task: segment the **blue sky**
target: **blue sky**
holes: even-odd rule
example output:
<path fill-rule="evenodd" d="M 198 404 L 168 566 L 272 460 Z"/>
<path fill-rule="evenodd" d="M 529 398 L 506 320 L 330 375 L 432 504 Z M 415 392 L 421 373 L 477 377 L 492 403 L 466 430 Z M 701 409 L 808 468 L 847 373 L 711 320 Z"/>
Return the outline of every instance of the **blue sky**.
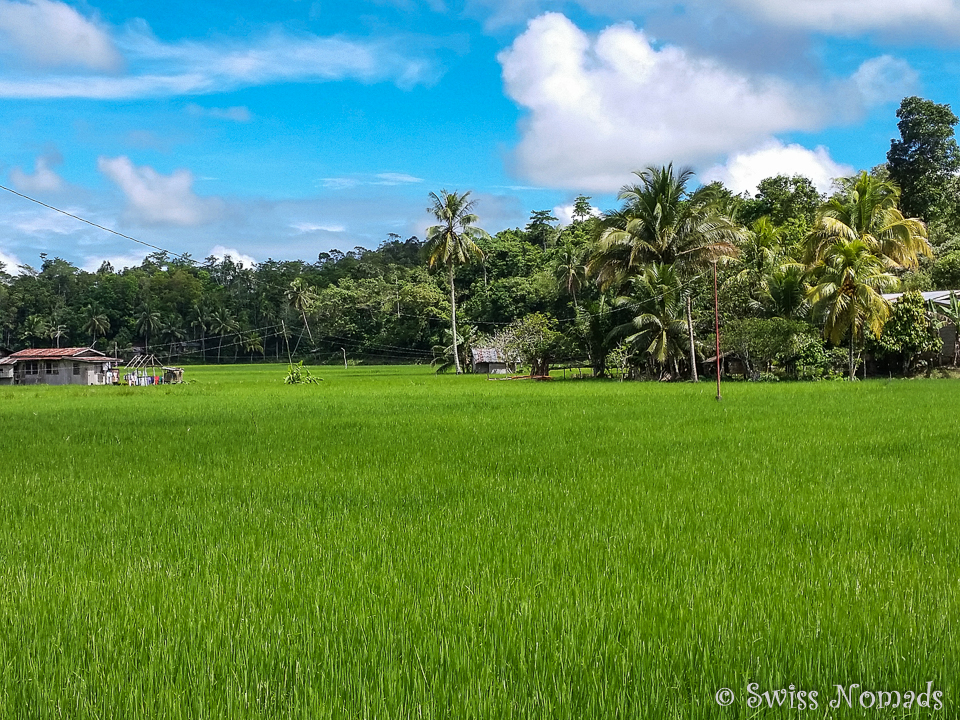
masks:
<path fill-rule="evenodd" d="M 599 208 L 613 207 L 617 190 L 636 168 L 670 162 L 693 167 L 702 180 L 721 179 L 737 191 L 751 190 L 759 179 L 780 172 L 803 172 L 826 190 L 832 178 L 883 162 L 895 129 L 900 98 L 914 93 L 956 106 L 960 65 L 960 0 L 681 0 L 578 0 L 384 0 L 197 3 L 191 2 L 0 0 L 0 184 L 151 243 L 198 257 L 226 253 L 252 261 L 300 258 L 309 261 L 330 248 L 374 247 L 390 233 L 423 236 L 429 191 L 473 190 L 483 226 L 492 231 L 525 224 L 531 210 L 552 209 L 563 219 L 576 194 L 589 194 Z M 0 192 L 0 263 L 37 265 L 42 251 L 94 269 L 106 258 L 119 267 L 140 262 L 142 247 Z"/>

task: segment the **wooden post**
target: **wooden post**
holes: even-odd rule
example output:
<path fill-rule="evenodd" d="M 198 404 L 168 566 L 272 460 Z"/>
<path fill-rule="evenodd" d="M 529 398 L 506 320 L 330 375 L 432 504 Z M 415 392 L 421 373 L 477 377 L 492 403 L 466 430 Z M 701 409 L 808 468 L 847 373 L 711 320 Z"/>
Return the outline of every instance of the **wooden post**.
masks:
<path fill-rule="evenodd" d="M 721 361 L 720 348 L 719 317 L 718 290 L 717 281 L 717 263 L 715 259 L 713 265 L 715 293 L 715 322 L 716 344 L 717 383 L 717 393 L 716 398 L 718 402 L 722 399 L 721 392 Z"/>

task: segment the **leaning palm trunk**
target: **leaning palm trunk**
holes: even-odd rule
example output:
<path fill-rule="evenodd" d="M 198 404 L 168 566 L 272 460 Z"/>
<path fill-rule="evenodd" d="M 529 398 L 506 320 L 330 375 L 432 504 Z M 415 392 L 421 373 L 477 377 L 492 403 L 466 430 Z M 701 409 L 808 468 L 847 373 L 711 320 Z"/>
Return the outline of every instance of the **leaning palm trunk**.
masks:
<path fill-rule="evenodd" d="M 855 366 L 854 353 L 855 335 L 853 327 L 851 327 L 851 334 L 849 350 L 849 379 L 851 382 L 855 381 Z"/>
<path fill-rule="evenodd" d="M 698 382 L 699 379 L 696 364 L 696 353 L 694 331 L 692 320 L 692 299 L 690 295 L 687 296 L 686 312 L 688 328 L 691 377 L 691 382 Z"/>
<path fill-rule="evenodd" d="M 462 368 L 460 363 L 456 316 L 455 286 L 454 283 L 454 270 L 451 264 L 449 271 L 449 278 L 451 293 L 451 318 L 452 330 L 453 352 L 456 370 L 457 375 L 462 374 Z"/>

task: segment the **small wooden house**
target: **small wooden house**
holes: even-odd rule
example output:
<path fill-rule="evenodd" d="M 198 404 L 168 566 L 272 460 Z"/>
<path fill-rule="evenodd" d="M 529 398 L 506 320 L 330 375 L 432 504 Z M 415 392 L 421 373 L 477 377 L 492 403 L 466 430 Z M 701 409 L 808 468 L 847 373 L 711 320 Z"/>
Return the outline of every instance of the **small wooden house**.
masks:
<path fill-rule="evenodd" d="M 118 380 L 118 359 L 106 356 L 102 353 L 91 348 L 47 348 L 22 350 L 0 359 L 0 384 L 34 385 L 38 384 L 57 385 L 103 385 L 112 384 Z"/>
<path fill-rule="evenodd" d="M 496 349 L 488 348 L 471 348 L 471 364 L 473 373 L 490 374 L 506 374 L 510 371 L 509 364 L 506 360 Z"/>

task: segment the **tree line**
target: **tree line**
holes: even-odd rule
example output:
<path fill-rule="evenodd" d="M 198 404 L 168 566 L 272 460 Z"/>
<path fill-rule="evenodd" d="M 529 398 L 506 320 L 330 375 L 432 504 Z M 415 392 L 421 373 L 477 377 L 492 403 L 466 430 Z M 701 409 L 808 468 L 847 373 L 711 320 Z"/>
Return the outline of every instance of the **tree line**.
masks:
<path fill-rule="evenodd" d="M 668 165 L 639 171 L 619 194 L 620 207 L 595 215 L 586 196 L 577 197 L 571 223 L 563 227 L 549 211 L 534 211 L 526 227 L 486 233 L 470 192 L 433 192 L 429 209 L 438 220 L 423 240 L 390 235 L 375 249 L 321 252 L 315 262 L 272 260 L 248 268 L 228 257 L 199 260 L 162 251 L 149 254 L 139 266 L 118 270 L 105 263 L 95 272 L 83 271 L 62 258 L 42 256 L 39 268 L 24 266 L 15 275 L 0 266 L 0 344 L 9 348 L 90 345 L 111 353 L 148 352 L 175 362 L 229 362 L 309 358 L 314 362 L 421 362 L 457 371 L 468 371 L 470 348 L 493 347 L 542 374 L 552 366 L 588 364 L 596 375 L 697 379 L 698 365 L 714 351 L 714 271 L 719 298 L 722 353 L 737 353 L 755 379 L 777 373 L 806 378 L 855 373 L 864 349 L 891 368 L 908 372 L 938 349 L 938 324 L 951 319 L 951 307 L 932 311 L 914 294 L 891 306 L 882 293 L 960 288 L 960 156 L 953 132 L 958 120 L 949 107 L 916 97 L 904 99 L 898 112 L 900 139 L 893 141 L 885 163 L 838 181 L 827 197 L 806 177 L 781 175 L 762 180 L 753 196 L 736 195 L 719 183 L 694 188 L 691 172 Z"/>

